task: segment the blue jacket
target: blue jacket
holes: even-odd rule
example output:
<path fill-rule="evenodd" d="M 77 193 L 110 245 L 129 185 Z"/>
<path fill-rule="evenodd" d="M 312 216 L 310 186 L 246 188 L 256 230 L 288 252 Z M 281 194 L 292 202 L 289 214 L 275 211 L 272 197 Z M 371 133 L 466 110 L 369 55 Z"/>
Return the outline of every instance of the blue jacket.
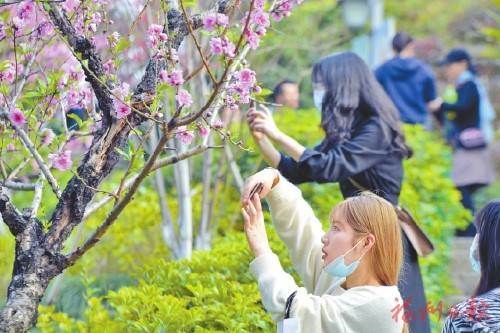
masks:
<path fill-rule="evenodd" d="M 404 58 L 396 57 L 381 65 L 375 72 L 377 79 L 396 106 L 400 113 L 400 117 L 403 122 L 413 124 L 426 124 L 428 117 L 428 113 L 426 104 L 436 98 L 436 91 L 435 78 L 430 68 L 421 61 L 415 58 Z"/>

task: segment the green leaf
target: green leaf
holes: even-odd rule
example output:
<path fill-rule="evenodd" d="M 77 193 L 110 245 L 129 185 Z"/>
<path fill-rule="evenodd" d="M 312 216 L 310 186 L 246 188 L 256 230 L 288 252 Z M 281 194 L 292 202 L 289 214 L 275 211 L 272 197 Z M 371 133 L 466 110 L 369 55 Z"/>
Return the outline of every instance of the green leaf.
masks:
<path fill-rule="evenodd" d="M 72 119 L 76 121 L 78 125 L 79 128 L 81 128 L 83 124 L 83 120 L 76 114 L 72 113 L 73 114 L 67 114 L 67 117 Z"/>
<path fill-rule="evenodd" d="M 120 53 L 130 47 L 131 43 L 128 37 L 122 37 L 118 42 L 115 48 L 115 52 L 118 53 Z"/>
<path fill-rule="evenodd" d="M 130 155 L 126 152 L 121 149 L 122 148 L 115 147 L 115 151 L 120 155 L 126 160 L 130 160 Z"/>

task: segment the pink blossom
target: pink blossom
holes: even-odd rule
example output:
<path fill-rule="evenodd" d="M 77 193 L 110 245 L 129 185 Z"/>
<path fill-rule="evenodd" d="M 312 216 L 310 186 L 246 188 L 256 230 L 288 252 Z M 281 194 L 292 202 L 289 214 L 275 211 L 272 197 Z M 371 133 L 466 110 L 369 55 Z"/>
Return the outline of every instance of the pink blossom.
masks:
<path fill-rule="evenodd" d="M 10 62 L 7 66 L 7 68 L 0 72 L 0 82 L 6 81 L 4 82 L 10 83 L 14 82 L 15 78 L 16 71 L 14 65 L 11 63 Z"/>
<path fill-rule="evenodd" d="M 212 31 L 215 27 L 217 23 L 217 17 L 213 14 L 209 14 L 203 18 L 203 25 L 205 30 Z"/>
<path fill-rule="evenodd" d="M 75 66 L 74 66 L 69 69 L 68 73 L 67 73 L 70 80 L 76 81 L 78 82 L 83 79 L 84 75 L 83 71 L 79 68 Z"/>
<path fill-rule="evenodd" d="M 17 16 L 22 20 L 30 20 L 34 14 L 35 8 L 34 9 L 34 4 L 32 0 L 28 0 L 30 1 L 24 1 L 20 3 L 17 7 Z"/>
<path fill-rule="evenodd" d="M 275 7 L 275 8 L 271 14 L 272 18 L 276 21 L 280 21 L 282 18 L 287 17 L 291 14 L 293 7 L 301 3 L 303 1 L 299 0 L 281 0 Z"/>
<path fill-rule="evenodd" d="M 176 62 L 180 61 L 179 60 L 178 54 L 176 49 L 172 48 L 170 50 L 170 56 L 172 61 Z"/>
<path fill-rule="evenodd" d="M 185 126 L 181 126 L 177 129 L 178 131 L 176 135 L 176 138 L 180 140 L 183 144 L 189 144 L 193 141 L 194 137 L 194 135 L 192 131 L 187 130 L 187 127 Z"/>
<path fill-rule="evenodd" d="M 92 17 L 89 24 L 89 30 L 93 32 L 95 32 L 97 31 L 97 27 L 102 21 L 102 17 L 100 13 L 96 12 L 97 13 L 93 13 Z"/>
<path fill-rule="evenodd" d="M 166 82 L 167 82 L 169 75 L 167 71 L 163 69 L 162 69 L 159 74 L 159 77 L 161 81 Z"/>
<path fill-rule="evenodd" d="M 262 26 L 259 26 L 254 29 L 254 30 L 256 34 L 260 37 L 262 37 L 266 34 L 267 30 L 266 28 Z"/>
<path fill-rule="evenodd" d="M 249 87 L 253 87 L 256 81 L 255 74 L 255 72 L 250 69 L 246 68 L 245 68 L 235 74 L 237 75 L 235 75 L 241 87 L 248 89 Z"/>
<path fill-rule="evenodd" d="M 219 119 L 215 119 L 212 124 L 212 127 L 216 129 L 220 129 L 223 128 L 223 124 L 221 120 Z"/>
<path fill-rule="evenodd" d="M 72 167 L 71 152 L 70 150 L 65 150 L 56 153 L 50 154 L 49 153 L 48 158 L 53 167 L 59 170 L 64 171 Z"/>
<path fill-rule="evenodd" d="M 40 38 L 46 37 L 54 33 L 53 25 L 50 22 L 46 21 L 44 21 L 38 26 L 36 30 L 37 32 L 37 37 Z"/>
<path fill-rule="evenodd" d="M 109 74 L 110 74 L 114 73 L 116 69 L 114 63 L 112 59 L 108 59 L 103 65 L 103 67 L 104 73 Z"/>
<path fill-rule="evenodd" d="M 147 30 L 148 34 L 152 34 L 156 35 L 162 33 L 163 31 L 163 27 L 161 25 L 155 24 L 151 24 Z"/>
<path fill-rule="evenodd" d="M 80 91 L 74 89 L 70 89 L 65 95 L 66 103 L 68 106 L 69 107 L 81 106 L 82 102 L 82 97 Z"/>
<path fill-rule="evenodd" d="M 48 128 L 46 128 L 42 130 L 41 135 L 41 139 L 42 145 L 46 146 L 50 145 L 55 137 L 55 134 L 52 129 Z"/>
<path fill-rule="evenodd" d="M 16 108 L 14 108 L 10 111 L 8 116 L 10 120 L 14 125 L 19 127 L 24 125 L 26 121 L 26 119 L 23 113 L 20 109 Z"/>
<path fill-rule="evenodd" d="M 220 38 L 218 37 L 213 37 L 209 42 L 212 54 L 220 55 L 224 54 L 229 57 L 231 58 L 235 56 L 235 45 L 225 37 Z"/>
<path fill-rule="evenodd" d="M 228 19 L 227 15 L 220 13 L 210 13 L 203 18 L 203 25 L 205 30 L 212 31 L 216 26 L 227 27 L 229 23 L 229 19 Z"/>
<path fill-rule="evenodd" d="M 116 118 L 121 119 L 127 117 L 131 112 L 131 107 L 128 105 L 114 98 L 113 97 L 113 102 L 115 109 L 116 114 Z"/>
<path fill-rule="evenodd" d="M 251 49 L 257 49 L 260 43 L 260 38 L 258 34 L 250 30 L 246 30 L 244 34 L 244 36 L 249 45 Z"/>
<path fill-rule="evenodd" d="M 156 48 L 158 47 L 160 42 L 162 41 L 166 41 L 168 38 L 167 33 L 166 35 L 163 31 L 163 27 L 161 25 L 155 24 L 151 24 L 147 30 L 148 34 L 148 43 L 150 47 Z"/>
<path fill-rule="evenodd" d="M 179 90 L 176 96 L 176 100 L 180 108 L 181 107 L 185 106 L 187 107 L 191 106 L 193 102 L 192 98 L 189 92 L 184 89 L 179 89 Z"/>
<path fill-rule="evenodd" d="M 103 34 L 96 34 L 98 35 L 92 36 L 92 41 L 95 46 L 97 50 L 101 50 L 108 47 L 108 41 L 107 37 Z"/>
<path fill-rule="evenodd" d="M 251 13 L 251 23 L 258 25 L 258 26 L 267 27 L 270 25 L 269 14 L 265 12 L 261 9 L 259 9 Z"/>
<path fill-rule="evenodd" d="M 208 136 L 209 132 L 209 129 L 208 128 L 203 126 L 200 126 L 198 127 L 199 135 L 204 138 Z"/>
<path fill-rule="evenodd" d="M 68 12 L 70 12 L 74 10 L 78 7 L 79 3 L 79 0 L 67 0 L 62 3 L 62 7 Z"/>
<path fill-rule="evenodd" d="M 224 36 L 223 41 L 223 47 L 225 55 L 229 57 L 229 58 L 233 58 L 235 55 L 235 45 L 226 38 Z"/>
<path fill-rule="evenodd" d="M 9 143 L 6 148 L 8 152 L 11 152 L 16 151 L 16 148 L 14 144 L 10 143 Z"/>
<path fill-rule="evenodd" d="M 254 5 L 257 8 L 262 9 L 264 7 L 265 1 L 266 0 L 255 0 Z"/>
<path fill-rule="evenodd" d="M 118 96 L 119 99 L 126 99 L 126 98 L 130 93 L 130 87 L 128 83 L 124 82 L 122 84 L 112 89 L 112 93 L 117 96 Z"/>
<path fill-rule="evenodd" d="M 224 51 L 222 43 L 222 39 L 218 37 L 214 37 L 209 41 L 211 52 L 214 54 L 219 55 L 223 54 Z"/>
<path fill-rule="evenodd" d="M 228 16 L 222 13 L 218 13 L 216 17 L 216 20 L 218 25 L 223 27 L 227 27 L 229 23 L 229 19 Z"/>
<path fill-rule="evenodd" d="M 177 85 L 175 86 L 181 85 L 184 83 L 184 79 L 181 70 L 175 70 L 169 75 L 169 79 L 167 82 L 171 85 Z"/>

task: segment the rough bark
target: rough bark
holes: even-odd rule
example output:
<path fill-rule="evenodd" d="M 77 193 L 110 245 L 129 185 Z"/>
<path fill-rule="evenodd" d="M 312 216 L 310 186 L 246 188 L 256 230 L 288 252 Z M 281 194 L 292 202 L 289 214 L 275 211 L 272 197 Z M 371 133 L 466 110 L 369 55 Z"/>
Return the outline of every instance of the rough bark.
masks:
<path fill-rule="evenodd" d="M 43 230 L 41 224 L 35 219 L 27 220 L 22 221 L 24 226 L 16 236 L 15 259 L 11 282 L 8 288 L 8 299 L 6 304 L 0 313 L 0 332 L 24 332 L 31 328 L 36 322 L 38 311 L 38 306 L 50 280 L 62 271 L 66 263 L 64 256 L 47 251 L 43 246 Z M 2 213 L 4 219 L 9 218 Z"/>

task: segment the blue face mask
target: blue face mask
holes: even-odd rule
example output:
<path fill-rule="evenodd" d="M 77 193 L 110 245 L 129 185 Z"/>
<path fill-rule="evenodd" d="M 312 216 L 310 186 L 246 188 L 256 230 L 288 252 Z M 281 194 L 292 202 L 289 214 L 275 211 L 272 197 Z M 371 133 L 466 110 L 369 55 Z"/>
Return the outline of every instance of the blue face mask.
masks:
<path fill-rule="evenodd" d="M 352 248 L 342 255 L 338 257 L 324 267 L 324 270 L 331 275 L 335 277 L 340 277 L 344 278 L 352 274 L 356 270 L 359 265 L 364 254 L 358 259 L 354 261 L 350 264 L 346 266 L 345 260 L 345 256 L 355 248 L 362 240 L 359 240 Z"/>
<path fill-rule="evenodd" d="M 476 233 L 476 234 L 471 245 L 469 254 L 469 258 L 471 265 L 472 268 L 475 272 L 480 273 L 481 271 L 481 267 L 479 259 L 479 248 L 478 235 L 480 235 Z"/>
<path fill-rule="evenodd" d="M 325 94 L 325 90 L 321 90 L 317 89 L 319 90 L 313 90 L 313 98 L 315 107 L 319 110 L 320 114 L 322 112 L 322 108 L 323 100 Z"/>

